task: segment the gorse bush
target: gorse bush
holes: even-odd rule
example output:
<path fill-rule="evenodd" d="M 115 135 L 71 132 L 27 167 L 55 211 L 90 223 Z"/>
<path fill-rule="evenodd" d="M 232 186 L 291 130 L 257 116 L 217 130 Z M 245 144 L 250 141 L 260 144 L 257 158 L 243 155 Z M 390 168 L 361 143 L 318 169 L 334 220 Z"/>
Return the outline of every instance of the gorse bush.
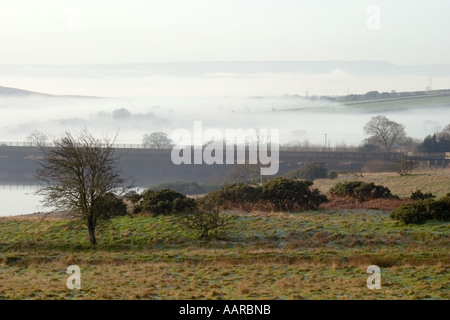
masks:
<path fill-rule="evenodd" d="M 204 210 L 221 209 L 251 211 L 256 206 L 258 210 L 267 211 L 274 210 L 279 211 L 283 211 L 309 209 L 315 209 L 321 204 L 327 201 L 326 196 L 322 194 L 316 189 L 311 189 L 312 181 L 298 181 L 280 177 L 264 183 L 262 186 L 243 184 L 237 184 L 227 185 L 216 191 L 212 191 L 198 200 L 199 207 Z"/>
<path fill-rule="evenodd" d="M 411 197 L 409 197 L 413 200 L 422 200 L 430 198 L 435 198 L 435 196 L 431 193 L 423 193 L 421 190 L 417 189 L 416 191 L 412 192 Z"/>
<path fill-rule="evenodd" d="M 284 178 L 292 179 L 313 180 L 323 178 L 327 178 L 327 169 L 325 164 L 321 162 L 314 162 L 306 165 L 300 168 L 292 170 L 283 175 Z"/>
<path fill-rule="evenodd" d="M 419 224 L 429 220 L 450 221 L 450 193 L 445 196 L 437 201 L 431 198 L 420 200 L 410 204 L 405 204 L 399 207 L 392 211 L 390 216 L 394 219 L 402 222 L 406 224 Z"/>
<path fill-rule="evenodd" d="M 327 200 L 326 196 L 321 194 L 317 189 L 310 190 L 310 186 L 314 183 L 310 181 L 299 181 L 283 178 L 276 178 L 264 184 L 262 188 L 262 199 L 263 199 L 273 204 L 276 211 L 289 211 L 295 209 L 315 209 L 321 204 L 326 202 Z"/>
<path fill-rule="evenodd" d="M 429 200 L 421 200 L 414 203 L 401 205 L 401 206 L 392 211 L 390 217 L 394 219 L 402 222 L 406 224 L 418 224 L 422 223 L 431 218 L 428 207 L 429 207 Z"/>
<path fill-rule="evenodd" d="M 247 211 L 251 211 L 254 204 L 261 200 L 261 195 L 262 187 L 255 185 L 251 185 L 243 183 L 224 185 L 220 190 L 215 190 L 210 192 L 203 197 L 197 200 L 199 207 L 205 210 L 222 209 L 237 209 Z"/>
<path fill-rule="evenodd" d="M 101 197 L 97 198 L 94 202 L 93 208 L 102 214 L 103 218 L 109 218 L 115 216 L 121 216 L 127 214 L 127 208 L 122 199 L 113 193 L 107 193 Z"/>
<path fill-rule="evenodd" d="M 148 188 L 154 191 L 157 191 L 165 189 L 170 189 L 176 192 L 186 195 L 200 195 L 219 188 L 218 186 L 209 186 L 204 184 L 200 184 L 196 182 L 185 182 L 177 181 L 179 182 L 164 183 Z"/>
<path fill-rule="evenodd" d="M 337 178 L 338 176 L 338 175 L 337 171 L 330 171 L 328 174 L 328 178 L 333 180 Z"/>
<path fill-rule="evenodd" d="M 142 203 L 139 208 L 134 210 L 139 213 L 140 211 L 153 213 L 156 214 L 173 214 L 191 212 L 195 211 L 197 209 L 197 205 L 194 199 L 189 198 L 182 194 L 169 189 L 165 189 L 157 191 L 149 190 L 144 193 Z"/>
<path fill-rule="evenodd" d="M 450 221 L 450 192 L 443 197 L 441 199 L 432 201 L 430 213 L 432 219 L 438 220 L 441 221 Z"/>
<path fill-rule="evenodd" d="M 399 198 L 396 196 L 392 195 L 391 191 L 386 187 L 372 183 L 366 183 L 362 181 L 349 181 L 345 182 L 339 183 L 329 190 L 330 194 L 335 196 L 342 197 L 351 197 L 356 199 L 361 202 L 374 199 L 387 198 Z"/>

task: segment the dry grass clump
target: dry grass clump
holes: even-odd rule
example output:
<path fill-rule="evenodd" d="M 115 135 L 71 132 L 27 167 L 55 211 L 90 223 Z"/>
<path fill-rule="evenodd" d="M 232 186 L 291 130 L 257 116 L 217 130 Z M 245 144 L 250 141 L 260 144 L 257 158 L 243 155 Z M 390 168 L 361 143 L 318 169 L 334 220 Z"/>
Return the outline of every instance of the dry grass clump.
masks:
<path fill-rule="evenodd" d="M 410 199 L 394 199 L 396 198 L 388 199 L 374 199 L 361 202 L 355 198 L 351 197 L 340 197 L 329 195 L 328 198 L 329 201 L 327 203 L 321 204 L 320 208 L 327 209 L 363 209 L 386 210 L 393 210 L 403 204 L 410 203 L 414 201 Z"/>

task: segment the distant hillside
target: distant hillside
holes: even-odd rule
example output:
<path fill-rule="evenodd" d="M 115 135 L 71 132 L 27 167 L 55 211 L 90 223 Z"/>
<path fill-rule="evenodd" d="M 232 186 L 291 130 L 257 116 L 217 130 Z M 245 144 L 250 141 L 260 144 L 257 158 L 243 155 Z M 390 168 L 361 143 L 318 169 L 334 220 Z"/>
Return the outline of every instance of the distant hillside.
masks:
<path fill-rule="evenodd" d="M 0 95 L 3 96 L 37 96 L 35 95 L 42 96 L 50 96 L 52 95 L 41 93 L 25 90 L 14 88 L 4 87 L 0 86 Z"/>
<path fill-rule="evenodd" d="M 0 96 L 7 97 L 36 97 L 36 96 L 52 98 L 53 97 L 75 98 L 87 98 L 92 99 L 101 98 L 99 97 L 92 96 L 70 95 L 54 95 L 43 93 L 31 91 L 20 89 L 0 86 Z"/>

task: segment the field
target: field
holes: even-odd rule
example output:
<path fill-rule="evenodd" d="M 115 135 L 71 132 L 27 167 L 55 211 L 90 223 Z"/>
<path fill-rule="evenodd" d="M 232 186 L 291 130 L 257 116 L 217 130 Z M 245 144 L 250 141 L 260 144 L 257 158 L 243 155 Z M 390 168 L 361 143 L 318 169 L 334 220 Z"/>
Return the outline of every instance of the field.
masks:
<path fill-rule="evenodd" d="M 396 111 L 402 111 L 418 109 L 427 109 L 431 110 L 437 108 L 446 107 L 450 107 L 450 94 L 446 93 L 433 93 L 426 95 L 420 95 L 405 97 L 365 100 L 338 102 L 338 103 L 345 108 L 336 108 L 336 105 L 331 104 L 326 100 L 321 100 L 315 101 L 314 107 L 301 107 L 290 105 L 280 111 L 291 110 L 295 110 L 299 112 L 308 112 L 329 113 L 330 111 L 334 112 L 353 113 L 362 113 Z"/>
<path fill-rule="evenodd" d="M 171 216 L 128 216 L 115 218 L 98 230 L 98 248 L 89 247 L 87 230 L 71 221 L 58 219 L 45 220 L 14 217 L 0 218 L 0 299 L 450 299 L 450 282 L 449 223 L 433 221 L 420 225 L 404 225 L 389 218 L 389 211 L 362 209 L 336 209 L 330 208 L 315 211 L 282 213 L 240 213 L 225 239 L 210 241 L 196 240 L 193 231 L 184 229 Z M 66 288 L 67 266 L 76 264 L 81 268 L 81 290 L 70 290 Z M 366 271 L 369 264 L 381 267 L 381 289 L 369 290 L 366 284 L 369 275 Z M 391 178 L 389 174 L 374 174 L 372 178 L 390 181 L 401 191 L 408 182 Z M 438 170 L 440 185 L 433 184 L 430 188 L 448 188 L 447 170 Z M 407 178 L 415 191 L 420 174 Z M 317 183 L 325 188 L 323 180 Z"/>
<path fill-rule="evenodd" d="M 400 98 L 380 99 L 350 102 L 346 102 L 343 104 L 347 106 L 351 109 L 365 112 L 377 112 L 393 110 L 409 109 L 418 108 L 425 108 L 446 106 L 450 106 L 450 95 L 446 94 L 435 94 L 433 95 L 404 97 Z"/>
<path fill-rule="evenodd" d="M 411 175 L 405 176 L 401 176 L 394 172 L 368 173 L 363 172 L 363 178 L 357 178 L 353 176 L 345 175 L 339 175 L 337 180 L 323 179 L 314 180 L 314 187 L 318 188 L 321 192 L 325 193 L 333 186 L 339 182 L 351 180 L 360 180 L 366 182 L 372 182 L 378 185 L 382 185 L 389 188 L 393 194 L 397 195 L 402 198 L 406 198 L 410 196 L 410 194 L 420 188 L 424 192 L 429 192 L 438 197 L 444 196 L 446 193 L 450 192 L 450 168 L 441 169 L 414 170 Z"/>

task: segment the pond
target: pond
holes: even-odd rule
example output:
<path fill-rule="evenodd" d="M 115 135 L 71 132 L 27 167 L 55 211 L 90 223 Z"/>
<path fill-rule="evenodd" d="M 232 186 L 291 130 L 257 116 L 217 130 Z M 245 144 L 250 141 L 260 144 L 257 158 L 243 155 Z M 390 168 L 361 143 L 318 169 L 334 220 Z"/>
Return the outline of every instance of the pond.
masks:
<path fill-rule="evenodd" d="M 45 207 L 42 205 L 43 196 L 37 195 L 35 193 L 37 189 L 37 185 L 10 185 L 0 184 L 0 216 L 12 216 L 42 212 L 46 212 L 51 211 L 51 208 Z M 136 190 L 141 193 L 145 190 L 145 187 L 137 187 Z"/>
<path fill-rule="evenodd" d="M 44 197 L 34 194 L 38 187 L 35 185 L 0 185 L 0 216 L 9 216 L 49 211 L 49 208 L 44 207 L 41 201 Z"/>

